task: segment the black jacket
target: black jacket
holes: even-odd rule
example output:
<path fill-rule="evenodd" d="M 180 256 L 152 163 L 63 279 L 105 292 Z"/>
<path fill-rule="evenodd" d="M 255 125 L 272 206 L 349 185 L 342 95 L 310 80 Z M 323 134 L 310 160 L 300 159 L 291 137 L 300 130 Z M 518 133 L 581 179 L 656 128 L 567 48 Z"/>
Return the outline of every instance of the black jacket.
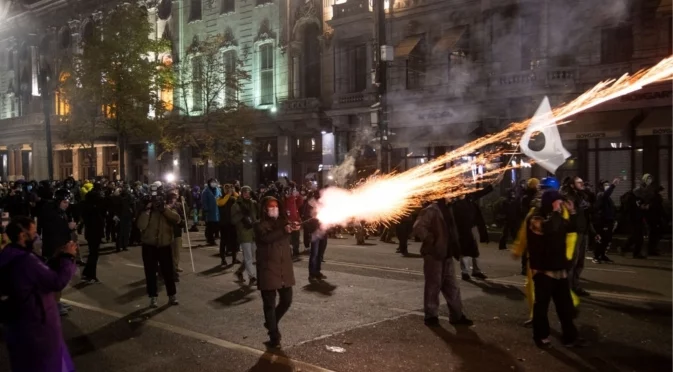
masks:
<path fill-rule="evenodd" d="M 526 221 L 527 235 L 527 247 L 529 254 L 530 267 L 532 270 L 545 271 L 553 271 L 566 270 L 570 268 L 571 261 L 567 259 L 566 252 L 566 234 L 576 231 L 576 215 L 571 215 L 569 220 L 564 219 L 561 213 L 556 212 L 546 213 L 542 212 L 541 208 L 537 208 Z M 539 231 L 536 226 L 539 225 Z"/>
<path fill-rule="evenodd" d="M 86 194 L 84 202 L 82 204 L 82 213 L 85 229 L 85 239 L 88 241 L 93 241 L 100 242 L 104 235 L 104 231 L 106 215 L 106 206 L 105 201 L 99 192 L 91 191 Z"/>
<path fill-rule="evenodd" d="M 611 184 L 608 189 L 604 191 L 597 194 L 595 209 L 596 211 L 597 222 L 602 223 L 616 220 L 616 209 L 615 204 L 611 197 L 613 192 L 615 188 L 615 184 Z"/>

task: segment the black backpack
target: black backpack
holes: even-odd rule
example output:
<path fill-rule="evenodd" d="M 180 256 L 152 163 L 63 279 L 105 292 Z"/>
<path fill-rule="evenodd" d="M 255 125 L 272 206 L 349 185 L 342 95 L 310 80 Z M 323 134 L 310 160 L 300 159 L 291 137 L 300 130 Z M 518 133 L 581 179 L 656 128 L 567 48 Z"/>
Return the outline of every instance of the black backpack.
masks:
<path fill-rule="evenodd" d="M 8 264 L 0 268 L 0 323 L 3 324 L 11 323 L 18 319 L 19 316 L 20 306 L 25 299 L 21 299 L 12 286 L 11 277 L 12 268 L 32 253 L 27 253 L 15 258 Z"/>

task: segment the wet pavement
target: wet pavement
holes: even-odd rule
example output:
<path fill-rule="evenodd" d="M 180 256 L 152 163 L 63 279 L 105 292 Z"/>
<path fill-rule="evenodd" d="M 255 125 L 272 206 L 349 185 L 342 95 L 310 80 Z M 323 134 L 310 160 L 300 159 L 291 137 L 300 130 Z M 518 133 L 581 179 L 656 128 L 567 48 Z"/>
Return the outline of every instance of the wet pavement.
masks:
<path fill-rule="evenodd" d="M 296 285 L 292 307 L 280 325 L 283 336 L 283 351 L 267 352 L 263 344 L 266 338 L 259 292 L 236 280 L 235 267 L 220 269 L 217 247 L 195 247 L 193 251 L 195 270 L 193 274 L 187 248 L 182 251 L 181 267 L 185 270 L 178 285 L 179 306 L 169 307 L 164 293 L 160 293 L 160 309 L 148 310 L 139 246 L 120 254 L 105 246 L 99 267 L 100 285 L 80 285 L 77 277 L 62 297 L 75 308 L 63 321 L 64 334 L 79 371 L 473 371 L 654 371 L 671 370 L 671 256 L 639 260 L 614 255 L 615 265 L 598 265 L 586 260 L 583 286 L 593 294 L 583 300 L 577 326 L 590 345 L 581 349 L 567 349 L 557 340 L 559 328 L 552 308 L 550 318 L 555 337 L 553 350 L 540 350 L 531 342 L 532 331 L 521 325 L 528 315 L 518 263 L 510 258 L 507 251 L 498 251 L 495 243 L 482 246 L 480 265 L 489 277 L 486 281 L 460 281 L 465 313 L 475 321 L 475 326 L 455 328 L 449 324 L 445 306 L 441 311 L 441 328 L 428 328 L 423 324 L 422 307 L 423 287 L 422 262 L 418 256 L 402 257 L 395 253 L 395 245 L 370 239 L 365 246 L 359 246 L 351 238 L 329 240 L 322 271 L 328 278 L 321 284 L 308 284 L 307 256 L 295 264 Z M 0 371 L 9 370 L 4 346 L 0 351 Z M 202 233 L 191 234 L 194 245 L 204 244 Z M 418 254 L 419 243 L 412 243 L 410 251 Z"/>

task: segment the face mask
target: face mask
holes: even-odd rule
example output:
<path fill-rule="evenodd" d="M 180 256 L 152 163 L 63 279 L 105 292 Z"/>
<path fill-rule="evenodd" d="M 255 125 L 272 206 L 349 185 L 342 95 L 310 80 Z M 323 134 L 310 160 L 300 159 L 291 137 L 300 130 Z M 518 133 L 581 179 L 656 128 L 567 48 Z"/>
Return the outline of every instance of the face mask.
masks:
<path fill-rule="evenodd" d="M 295 189 L 292 193 L 293 196 L 298 196 L 299 194 L 300 193 L 296 190 Z"/>
<path fill-rule="evenodd" d="M 605 184 L 607 185 L 604 185 L 604 190 L 607 191 L 609 189 L 610 185 L 609 184 Z"/>
<path fill-rule="evenodd" d="M 32 185 L 28 185 L 27 187 L 27 191 L 29 192 L 32 191 Z"/>
<path fill-rule="evenodd" d="M 210 183 L 210 187 L 212 188 L 216 188 L 217 186 L 217 184 L 215 183 Z"/>
<path fill-rule="evenodd" d="M 268 208 L 268 213 L 269 217 L 274 218 L 278 218 L 279 214 L 279 212 L 278 208 L 275 208 L 271 207 L 273 208 Z"/>
<path fill-rule="evenodd" d="M 652 179 L 650 178 L 648 178 L 645 183 L 645 184 L 649 186 L 651 183 L 652 185 Z"/>

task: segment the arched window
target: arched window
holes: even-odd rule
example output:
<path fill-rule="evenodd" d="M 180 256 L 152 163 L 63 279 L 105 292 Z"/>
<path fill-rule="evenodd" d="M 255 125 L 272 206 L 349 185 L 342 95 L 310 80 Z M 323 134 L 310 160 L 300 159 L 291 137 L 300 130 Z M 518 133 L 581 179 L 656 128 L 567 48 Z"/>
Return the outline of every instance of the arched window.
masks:
<path fill-rule="evenodd" d="M 311 23 L 304 28 L 304 49 L 303 53 L 304 71 L 304 91 L 306 97 L 320 97 L 321 89 L 321 78 L 320 73 L 321 69 L 320 62 L 320 45 L 319 41 L 320 31 L 318 25 Z"/>

